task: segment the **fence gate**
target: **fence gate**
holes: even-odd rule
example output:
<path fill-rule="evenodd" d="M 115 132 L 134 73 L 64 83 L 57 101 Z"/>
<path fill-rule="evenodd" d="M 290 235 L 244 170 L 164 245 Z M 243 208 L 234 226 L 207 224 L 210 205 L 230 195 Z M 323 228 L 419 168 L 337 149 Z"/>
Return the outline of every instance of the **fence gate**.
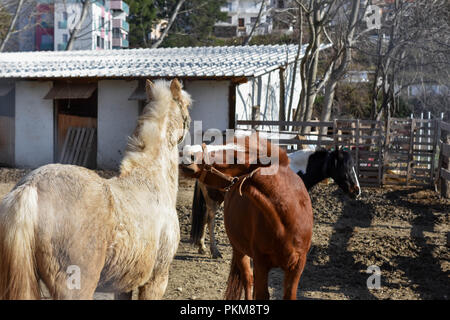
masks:
<path fill-rule="evenodd" d="M 420 119 L 389 118 L 386 127 L 386 138 L 384 154 L 384 165 L 383 184 L 429 185 L 433 183 L 433 179 L 436 153 L 436 146 L 438 138 L 438 120 Z"/>

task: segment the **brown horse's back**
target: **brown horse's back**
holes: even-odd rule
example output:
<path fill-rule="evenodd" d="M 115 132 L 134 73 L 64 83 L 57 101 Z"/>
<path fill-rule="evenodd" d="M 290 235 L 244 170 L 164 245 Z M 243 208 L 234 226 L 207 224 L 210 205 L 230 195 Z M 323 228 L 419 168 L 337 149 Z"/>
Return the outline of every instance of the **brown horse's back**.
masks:
<path fill-rule="evenodd" d="M 252 178 L 251 182 L 244 182 L 242 189 L 244 195 L 240 197 L 238 188 L 234 188 L 226 195 L 225 206 L 225 223 L 227 234 L 234 249 L 253 258 L 261 258 L 270 263 L 270 267 L 280 267 L 287 270 L 297 263 L 299 258 L 307 253 L 311 244 L 313 217 L 310 197 L 301 179 L 288 167 L 282 166 L 276 175 L 265 176 L 258 174 Z M 245 226 L 245 232 L 242 232 L 243 226 Z"/>

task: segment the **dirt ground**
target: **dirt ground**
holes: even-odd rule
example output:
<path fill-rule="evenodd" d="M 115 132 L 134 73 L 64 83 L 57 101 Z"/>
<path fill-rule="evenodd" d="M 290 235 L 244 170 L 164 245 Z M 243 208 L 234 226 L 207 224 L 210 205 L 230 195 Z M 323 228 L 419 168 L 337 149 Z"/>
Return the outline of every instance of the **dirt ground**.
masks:
<path fill-rule="evenodd" d="M 433 190 L 414 187 L 363 188 L 360 200 L 350 200 L 333 184 L 319 184 L 310 193 L 315 217 L 312 246 L 298 290 L 298 299 L 450 299 L 450 200 L 441 199 Z M 194 181 L 180 179 L 177 209 L 179 214 L 181 233 L 181 241 L 170 271 L 169 282 L 164 299 L 222 299 L 229 270 L 231 251 L 224 228 L 222 211 L 217 218 L 216 231 L 219 249 L 224 258 L 213 259 L 208 255 L 199 254 L 196 247 L 189 243 L 190 215 Z M 11 189 L 14 185 L 27 171 L 23 170 L 0 168 L 0 198 Z M 282 271 L 274 268 L 269 277 L 271 299 L 282 298 Z M 379 289 L 367 289 L 367 279 L 371 274 L 366 273 L 367 268 L 373 265 L 379 267 L 381 274 L 381 285 Z M 110 294 L 98 293 L 95 299 L 112 299 Z M 112 175 L 107 172 L 104 176 Z"/>

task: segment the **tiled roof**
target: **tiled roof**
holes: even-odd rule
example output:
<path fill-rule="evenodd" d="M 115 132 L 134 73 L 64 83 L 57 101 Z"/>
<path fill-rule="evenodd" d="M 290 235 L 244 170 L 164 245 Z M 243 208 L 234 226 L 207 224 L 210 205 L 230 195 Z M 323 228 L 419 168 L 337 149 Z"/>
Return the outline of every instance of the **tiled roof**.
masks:
<path fill-rule="evenodd" d="M 268 45 L 266 46 L 243 46 L 209 47 L 167 48 L 90 51 L 54 51 L 0 53 L 0 78 L 39 78 L 116 77 L 223 77 L 259 76 L 273 70 L 283 65 L 294 61 L 297 49 L 297 45 Z"/>

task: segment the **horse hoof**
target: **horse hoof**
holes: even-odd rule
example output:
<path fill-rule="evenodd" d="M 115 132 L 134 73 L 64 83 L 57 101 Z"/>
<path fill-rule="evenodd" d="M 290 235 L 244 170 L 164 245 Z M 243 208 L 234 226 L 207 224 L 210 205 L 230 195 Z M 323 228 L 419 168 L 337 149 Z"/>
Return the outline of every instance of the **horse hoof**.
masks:
<path fill-rule="evenodd" d="M 215 259 L 222 258 L 222 256 L 220 252 L 218 251 L 213 253 L 212 254 L 212 258 Z"/>
<path fill-rule="evenodd" d="M 201 254 L 205 254 L 206 252 L 206 250 L 202 248 L 199 248 L 198 253 Z"/>

